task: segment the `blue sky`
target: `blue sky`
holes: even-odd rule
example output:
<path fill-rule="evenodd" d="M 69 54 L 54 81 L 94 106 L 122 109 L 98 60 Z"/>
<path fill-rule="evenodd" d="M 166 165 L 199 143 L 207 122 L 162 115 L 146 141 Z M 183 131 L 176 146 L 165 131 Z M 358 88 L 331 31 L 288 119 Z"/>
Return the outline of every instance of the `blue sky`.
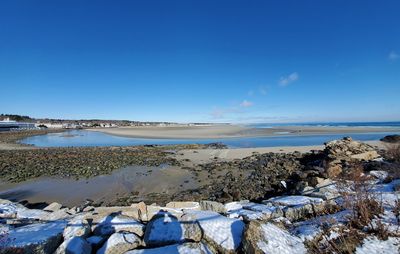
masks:
<path fill-rule="evenodd" d="M 94 1 L 68 0 L 53 1 L 8 0 L 0 2 L 0 112 L 29 115 L 34 117 L 123 119 L 148 121 L 209 122 L 241 122 L 368 121 L 400 120 L 400 1 L 313 1 L 189 1 Z"/>

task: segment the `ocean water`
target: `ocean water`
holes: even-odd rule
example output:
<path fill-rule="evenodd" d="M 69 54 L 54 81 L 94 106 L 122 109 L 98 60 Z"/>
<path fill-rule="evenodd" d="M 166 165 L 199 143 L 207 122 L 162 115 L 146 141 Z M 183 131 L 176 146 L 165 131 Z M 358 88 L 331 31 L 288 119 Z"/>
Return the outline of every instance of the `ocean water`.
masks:
<path fill-rule="evenodd" d="M 30 144 L 39 147 L 70 147 L 105 146 L 128 146 L 143 145 L 194 144 L 204 144 L 216 142 L 221 142 L 232 148 L 261 147 L 294 146 L 323 145 L 321 144 L 335 139 L 339 139 L 346 136 L 351 136 L 354 140 L 367 141 L 378 140 L 387 135 L 394 134 L 400 134 L 391 132 L 351 133 L 312 135 L 286 136 L 287 133 L 279 133 L 283 136 L 263 137 L 245 137 L 237 138 L 215 139 L 149 139 L 122 137 L 115 136 L 99 132 L 95 132 L 83 130 L 73 130 L 61 133 L 54 133 L 43 135 L 29 137 L 19 141 L 24 144 Z"/>
<path fill-rule="evenodd" d="M 388 127 L 386 128 L 400 127 L 400 121 L 393 121 L 389 122 L 315 122 L 293 123 L 264 123 L 248 124 L 247 126 L 258 128 L 269 128 L 283 126 L 302 126 L 323 127 L 369 127 L 373 128 L 374 127 Z"/>

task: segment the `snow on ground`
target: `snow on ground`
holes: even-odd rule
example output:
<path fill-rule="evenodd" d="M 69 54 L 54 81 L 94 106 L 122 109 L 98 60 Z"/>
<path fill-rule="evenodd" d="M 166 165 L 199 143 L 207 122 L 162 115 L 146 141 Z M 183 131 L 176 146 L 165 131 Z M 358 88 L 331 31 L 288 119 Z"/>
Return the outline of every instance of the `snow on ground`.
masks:
<path fill-rule="evenodd" d="M 355 253 L 358 254 L 387 254 L 400 253 L 400 240 L 399 238 L 389 237 L 388 240 L 384 241 L 380 240 L 374 236 L 372 237 L 365 238 L 361 246 L 357 247 Z"/>
<path fill-rule="evenodd" d="M 271 223 L 267 223 L 262 225 L 263 235 L 265 240 L 260 240 L 257 244 L 258 248 L 259 248 L 265 253 L 270 253 L 291 254 L 293 253 L 298 254 L 306 253 L 306 249 L 300 238 L 291 235 L 287 232 L 278 227 Z"/>
<path fill-rule="evenodd" d="M 347 217 L 350 216 L 351 212 L 350 210 L 346 210 L 333 214 L 320 216 L 310 220 L 298 222 L 293 225 L 294 227 L 291 232 L 301 238 L 303 241 L 308 240 L 312 240 L 318 235 L 322 232 L 322 227 L 325 225 L 329 226 L 332 225 L 340 225 L 347 222 Z"/>

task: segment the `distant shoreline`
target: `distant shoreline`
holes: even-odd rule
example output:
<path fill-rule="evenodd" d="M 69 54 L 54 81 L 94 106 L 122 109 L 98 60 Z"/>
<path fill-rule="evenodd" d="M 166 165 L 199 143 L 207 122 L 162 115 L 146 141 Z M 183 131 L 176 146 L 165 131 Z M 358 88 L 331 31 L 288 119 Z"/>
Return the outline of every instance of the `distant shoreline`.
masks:
<path fill-rule="evenodd" d="M 157 126 L 135 127 L 106 128 L 98 129 L 88 129 L 86 130 L 100 132 L 116 136 L 136 138 L 157 139 L 216 139 L 231 138 L 254 137 L 274 137 L 295 136 L 316 135 L 348 133 L 362 133 L 385 132 L 400 132 L 400 128 L 390 127 L 331 127 L 309 126 L 285 126 L 273 128 L 254 128 L 236 125 L 212 125 L 210 126 L 173 126 L 161 127 Z"/>

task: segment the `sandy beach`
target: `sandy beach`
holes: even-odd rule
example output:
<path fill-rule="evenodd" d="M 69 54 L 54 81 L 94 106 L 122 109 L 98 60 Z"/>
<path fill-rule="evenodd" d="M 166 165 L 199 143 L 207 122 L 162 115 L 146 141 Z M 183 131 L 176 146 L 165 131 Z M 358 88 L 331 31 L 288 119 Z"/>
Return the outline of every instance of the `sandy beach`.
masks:
<path fill-rule="evenodd" d="M 400 132 L 400 128 L 358 127 L 325 127 L 303 126 L 287 126 L 275 128 L 253 128 L 237 125 L 211 125 L 207 126 L 159 126 L 131 127 L 109 128 L 87 129 L 91 131 L 96 131 L 118 136 L 141 138 L 156 138 L 160 139 L 164 138 L 169 139 L 205 139 L 228 138 L 247 137 L 270 136 L 288 136 L 328 134 L 353 133 L 384 132 Z"/>

